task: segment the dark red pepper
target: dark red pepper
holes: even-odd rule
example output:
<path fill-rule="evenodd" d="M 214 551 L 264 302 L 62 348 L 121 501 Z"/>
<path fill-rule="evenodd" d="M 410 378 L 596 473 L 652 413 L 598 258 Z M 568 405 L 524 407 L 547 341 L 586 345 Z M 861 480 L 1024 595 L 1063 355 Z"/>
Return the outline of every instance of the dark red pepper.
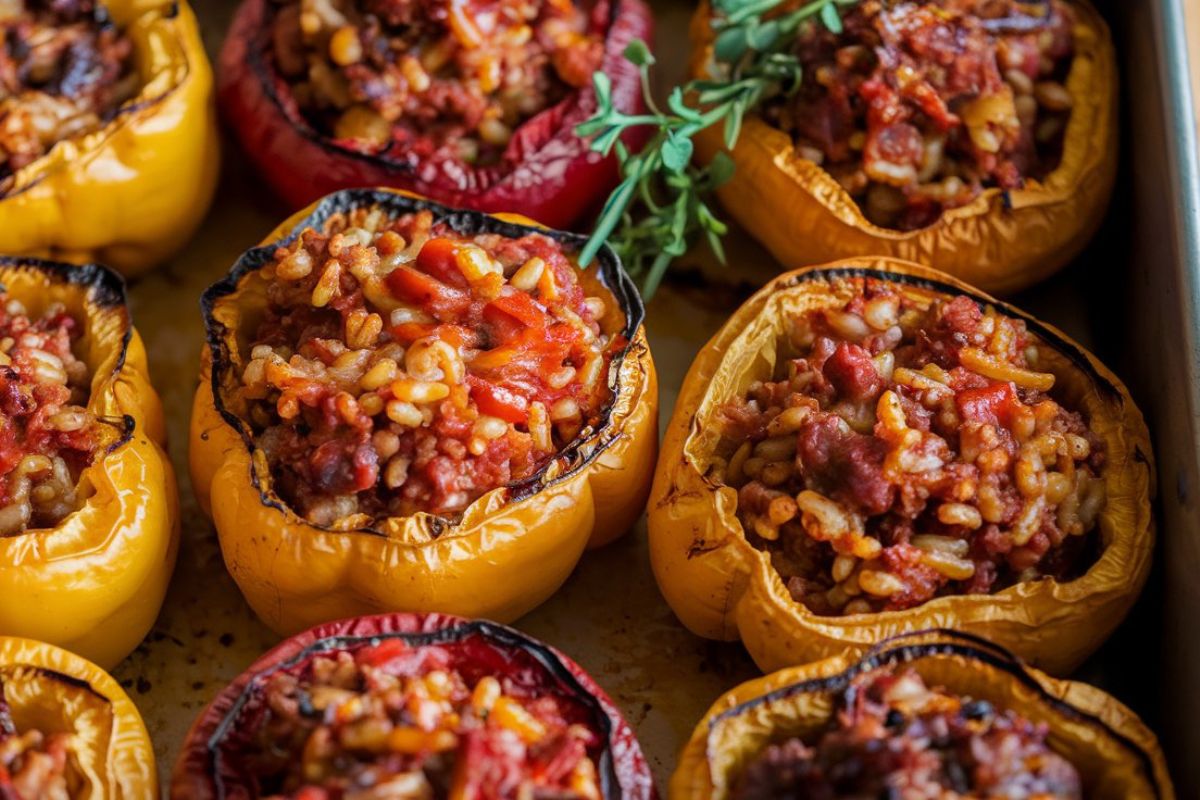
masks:
<path fill-rule="evenodd" d="M 615 157 L 601 158 L 574 130 L 596 111 L 596 96 L 591 85 L 532 117 L 516 130 L 500 167 L 477 167 L 457 163 L 454 169 L 427 169 L 347 149 L 305 125 L 285 82 L 276 72 L 269 54 L 272 5 L 269 0 L 245 0 L 236 13 L 220 55 L 218 83 L 219 99 L 224 118 L 259 171 L 280 196 L 293 207 L 302 207 L 335 190 L 382 185 L 414 192 L 446 204 L 485 211 L 520 213 L 552 228 L 568 228 L 598 207 L 619 179 Z M 592 10 L 591 29 L 606 32 L 601 70 L 611 78 L 613 106 L 631 115 L 644 111 L 638 71 L 622 54 L 633 39 L 650 40 L 653 26 L 651 12 L 643 0 L 600 0 Z M 640 148 L 649 132 L 644 126 L 631 129 L 623 141 L 632 151 Z"/>
<path fill-rule="evenodd" d="M 657 795 L 650 772 L 635 736 L 611 700 L 581 667 L 555 649 L 502 625 L 437 614 L 391 614 L 355 618 L 321 625 L 287 639 L 263 656 L 218 694 L 192 725 L 172 774 L 170 800 L 210 800 L 248 796 L 250 780 L 239 758 L 239 741 L 253 721 L 255 694 L 262 689 L 264 676 L 280 669 L 297 669 L 317 655 L 345 649 L 369 648 L 369 657 L 381 664 L 404 658 L 434 669 L 451 657 L 464 672 L 511 676 L 524 686 L 544 688 L 570 698 L 587 715 L 602 752 L 598 767 L 605 800 L 656 800 Z"/>

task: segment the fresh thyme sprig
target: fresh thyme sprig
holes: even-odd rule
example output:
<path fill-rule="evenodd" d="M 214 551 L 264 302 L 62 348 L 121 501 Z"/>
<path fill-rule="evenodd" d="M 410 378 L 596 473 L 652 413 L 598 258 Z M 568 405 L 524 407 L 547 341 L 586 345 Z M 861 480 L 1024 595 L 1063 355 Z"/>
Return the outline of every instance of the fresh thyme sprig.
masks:
<path fill-rule="evenodd" d="M 656 63 L 645 42 L 635 41 L 627 49 L 624 56 L 638 68 L 648 113 L 630 116 L 613 107 L 609 75 L 598 71 L 593 78 L 599 107 L 594 115 L 576 128 L 580 136 L 593 137 L 590 148 L 605 155 L 616 151 L 622 180 L 606 201 L 580 258 L 585 267 L 606 241 L 613 246 L 631 274 L 642 279 L 643 296 L 652 297 L 670 264 L 703 234 L 717 258 L 725 263 L 721 239 L 728 228 L 705 202 L 711 191 L 732 176 L 734 165 L 723 152 L 704 168 L 692 163 L 693 135 L 723 120 L 725 145 L 731 149 L 738 140 L 745 115 L 770 98 L 797 91 L 802 78 L 801 63 L 790 50 L 797 30 L 804 21 L 816 17 L 834 34 L 842 31 L 839 7 L 851 5 L 859 0 L 813 0 L 793 10 L 772 14 L 790 0 L 712 0 L 715 9 L 712 77 L 692 80 L 669 93 L 665 111 L 655 102 L 650 89 L 650 69 Z M 655 129 L 645 148 L 631 154 L 620 140 L 627 130 L 644 126 Z"/>

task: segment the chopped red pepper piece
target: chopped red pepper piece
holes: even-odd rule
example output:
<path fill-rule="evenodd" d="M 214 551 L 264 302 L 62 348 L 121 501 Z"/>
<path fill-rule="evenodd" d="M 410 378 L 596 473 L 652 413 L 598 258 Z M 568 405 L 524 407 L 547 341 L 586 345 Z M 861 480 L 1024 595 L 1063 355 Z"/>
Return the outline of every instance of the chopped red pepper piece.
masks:
<path fill-rule="evenodd" d="M 543 329 L 549 326 L 552 320 L 544 308 L 527 293 L 519 291 L 513 291 L 495 298 L 484 307 L 483 316 L 488 323 L 504 329 L 513 336 L 517 335 L 523 327 Z"/>
<path fill-rule="evenodd" d="M 467 280 L 457 265 L 458 244 L 454 240 L 438 237 L 427 240 L 417 255 L 416 264 L 420 270 L 444 283 L 460 287 L 467 287 Z"/>
<path fill-rule="evenodd" d="M 437 318 L 453 317 L 464 312 L 470 307 L 471 299 L 467 292 L 447 285 L 434 277 L 404 265 L 398 267 L 386 276 L 385 280 L 389 289 L 395 297 L 420 306 Z"/>
<path fill-rule="evenodd" d="M 467 380 L 470 387 L 470 395 L 477 405 L 481 413 L 496 417 L 515 424 L 527 421 L 529 402 L 525 397 L 511 390 L 475 376 L 468 376 Z"/>

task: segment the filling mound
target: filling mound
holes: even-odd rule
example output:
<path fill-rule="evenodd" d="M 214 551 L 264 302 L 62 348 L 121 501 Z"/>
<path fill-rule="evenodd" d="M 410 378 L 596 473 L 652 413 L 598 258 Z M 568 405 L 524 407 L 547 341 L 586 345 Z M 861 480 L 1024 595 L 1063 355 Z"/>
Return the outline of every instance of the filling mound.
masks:
<path fill-rule="evenodd" d="M 1073 99 L 1064 84 L 1073 58 L 1074 12 L 1064 0 L 924 0 L 920 2 L 863 1 L 844 12 L 844 32 L 835 35 L 817 21 L 802 26 L 793 51 L 801 61 L 804 78 L 798 92 L 767 107 L 765 119 L 793 137 L 799 155 L 823 166 L 857 202 L 870 222 L 889 228 L 911 231 L 935 223 L 944 210 L 968 204 L 986 188 L 1016 189 L 1028 178 L 1042 179 L 1058 165 Z"/>
<path fill-rule="evenodd" d="M 355 798 L 483 798 L 535 800 L 601 800 L 596 760 L 601 740 L 587 723 L 587 711 L 580 704 L 542 685 L 544 676 L 528 664 L 475 642 L 413 648 L 392 638 L 377 645 L 316 656 L 305 664 L 275 672 L 258 689 L 261 695 L 248 711 L 254 717 L 239 726 L 238 775 L 250 776 L 257 789 L 252 796 L 301 800 L 351 800 Z"/>
<path fill-rule="evenodd" d="M 809 744 L 796 737 L 771 745 L 747 765 L 732 791 L 733 800 L 765 800 L 802 797 L 817 800 L 844 798 L 1052 798 L 1059 800 L 1081 800 L 1081 779 L 1074 765 L 1051 750 L 1047 743 L 1048 727 L 982 700 L 973 700 L 927 686 L 916 672 L 885 669 L 856 676 L 846 691 L 828 728 Z"/>
<path fill-rule="evenodd" d="M 91 390 L 88 366 L 75 356 L 71 345 L 82 334 L 81 325 L 59 304 L 52 305 L 37 320 L 29 316 L 24 305 L 0 289 L 0 536 L 16 535 L 30 527 L 51 528 L 77 508 L 79 474 L 113 438 L 116 430 L 98 420 L 86 407 Z"/>
<path fill-rule="evenodd" d="M 809 311 L 793 318 L 776 379 L 753 383 L 747 395 L 723 405 L 718 414 L 724 437 L 710 477 L 738 489 L 737 514 L 752 544 L 767 551 L 793 597 L 817 614 L 836 615 L 910 608 L 942 595 L 986 593 L 1046 576 L 1066 581 L 1084 572 L 1096 554 L 1095 528 L 1105 501 L 1103 445 L 1081 414 L 1063 407 L 1049 395 L 1056 376 L 1041 370 L 1041 347 L 1021 322 L 963 296 L 939 299 L 924 307 L 901 295 L 893 285 L 858 278 L 849 280 L 850 299 L 841 306 Z"/>
<path fill-rule="evenodd" d="M 283 0 L 273 23 L 271 45 L 275 64 L 305 118 L 318 131 L 360 151 L 428 165 L 449 161 L 484 166 L 500 163 L 516 129 L 527 120 L 589 84 L 603 57 L 602 35 L 590 26 L 588 12 L 565 0 Z"/>
<path fill-rule="evenodd" d="M 597 429 L 611 396 L 607 378 L 612 358 L 627 344 L 623 336 L 601 329 L 601 320 L 610 312 L 604 299 L 586 294 L 574 263 L 558 241 L 537 233 L 513 239 L 497 234 L 462 235 L 426 211 L 391 218 L 374 208 L 335 218 L 323 232 L 307 228 L 290 244 L 279 248 L 264 274 L 268 281 L 266 314 L 250 333 L 249 357 L 235 389 L 274 477 L 276 491 L 299 513 L 316 524 L 364 525 L 380 518 L 426 512 L 452 517 L 488 491 L 533 477 L 574 441 Z"/>
<path fill-rule="evenodd" d="M 139 80 L 131 65 L 132 42 L 111 23 L 104 9 L 93 0 L 0 0 L 0 66 L 0 194 L 11 188 L 14 173 L 45 155 L 57 142 L 98 130 L 116 113 L 122 103 L 136 95 Z"/>

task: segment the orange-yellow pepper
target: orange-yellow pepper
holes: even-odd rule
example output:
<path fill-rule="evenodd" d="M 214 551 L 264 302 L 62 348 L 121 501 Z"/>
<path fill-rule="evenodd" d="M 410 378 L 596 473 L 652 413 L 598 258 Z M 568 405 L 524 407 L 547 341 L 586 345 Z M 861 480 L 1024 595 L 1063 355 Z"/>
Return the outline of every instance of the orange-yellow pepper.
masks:
<path fill-rule="evenodd" d="M 1118 136 L 1116 55 L 1109 31 L 1100 13 L 1085 0 L 1070 0 L 1077 19 L 1074 31 L 1075 53 L 1065 85 L 1074 100 L 1059 165 L 1042 181 L 1030 179 L 1016 190 L 986 189 L 969 204 L 945 211 L 933 225 L 910 231 L 887 229 L 869 222 L 857 203 L 823 167 L 800 156 L 789 136 L 757 115 L 748 115 L 731 155 L 737 167 L 733 177 L 716 190 L 724 208 L 788 270 L 850 257 L 883 255 L 927 264 L 992 293 L 1011 293 L 1045 279 L 1077 256 L 1101 224 L 1116 177 Z M 694 77 L 707 74 L 714 39 L 710 2 L 701 2 L 692 21 L 693 54 L 691 67 Z M 723 125 L 715 125 L 696 135 L 696 153 L 705 164 L 723 149 Z"/>
<path fill-rule="evenodd" d="M 985 636 L 1053 675 L 1068 674 L 1104 641 L 1127 614 L 1148 576 L 1156 538 L 1151 504 L 1155 478 L 1149 434 L 1138 408 L 1119 379 L 1089 353 L 1061 333 L 935 270 L 888 257 L 851 259 L 781 275 L 746 302 L 699 353 L 685 379 L 666 433 L 648 509 L 651 559 L 658 585 L 672 608 L 689 630 L 711 639 L 741 640 L 763 671 L 818 660 L 847 651 L 862 652 L 888 636 L 931 627 L 954 628 Z M 1107 500 L 1097 522 L 1101 553 L 1084 575 L 1063 582 L 1050 578 L 1021 582 L 992 594 L 946 595 L 903 610 L 829 616 L 817 615 L 791 595 L 767 553 L 750 543 L 737 513 L 738 492 L 708 475 L 722 435 L 716 416 L 722 404 L 744 393 L 753 380 L 770 379 L 789 320 L 796 312 L 844 304 L 837 279 L 848 272 L 887 282 L 922 308 L 938 297 L 961 294 L 1026 322 L 1043 343 L 1040 368 L 1055 375 L 1054 396 L 1085 415 L 1092 431 L 1104 442 L 1105 462 L 1101 472 Z"/>
<path fill-rule="evenodd" d="M 33 729 L 47 735 L 62 733 L 71 734 L 67 767 L 68 786 L 78 787 L 72 796 L 94 800 L 156 800 L 159 796 L 154 754 L 151 742 L 138 710 L 116 681 L 101 668 L 71 652 L 34 640 L 0 636 L 0 699 L 6 704 L 18 735 Z"/>
<path fill-rule="evenodd" d="M 141 90 L 102 129 L 57 143 L 47 155 L 16 172 L 14 186 L 0 194 L 0 253 L 108 264 L 127 276 L 138 274 L 168 258 L 192 237 L 209 205 L 216 185 L 219 157 L 211 72 L 194 15 L 185 0 L 108 0 L 104 4 L 113 21 L 131 38 L 134 48 L 133 62 L 141 80 Z"/>
<path fill-rule="evenodd" d="M 838 698 L 856 670 L 877 667 L 912 668 L 931 686 L 1015 712 L 1034 722 L 1048 724 L 1050 747 L 1075 765 L 1083 781 L 1084 796 L 1098 800 L 1173 800 L 1175 795 L 1162 750 L 1155 736 L 1129 708 L 1100 690 L 1078 682 L 1057 680 L 1019 662 L 1006 652 L 986 642 L 945 631 L 922 631 L 883 643 L 860 661 L 847 654 L 787 669 L 742 684 L 719 698 L 696 728 L 681 755 L 669 786 L 669 800 L 720 800 L 727 797 L 745 765 L 771 743 L 788 736 L 813 736 L 829 722 Z"/>
<path fill-rule="evenodd" d="M 635 289 L 609 252 L 600 265 L 579 274 L 589 291 L 607 292 L 613 328 L 636 322 L 624 358 L 614 364 L 615 400 L 607 418 L 579 446 L 579 453 L 555 478 L 544 478 L 535 491 L 512 496 L 508 488 L 493 489 L 471 504 L 456 522 L 425 513 L 387 519 L 370 530 L 338 530 L 315 525 L 294 513 L 273 490 L 265 454 L 251 446 L 247 423 L 219 412 L 213 400 L 213 351 L 206 345 L 193 410 L 189 458 L 193 485 L 203 508 L 213 517 L 227 567 L 256 613 L 273 629 L 285 636 L 322 622 L 365 614 L 396 611 L 438 612 L 510 622 L 542 603 L 563 583 L 587 547 L 601 545 L 623 534 L 642 513 L 657 448 L 657 383 Z M 221 343 L 223 353 L 236 353 L 236 335 L 264 302 L 263 249 L 247 252 L 224 283 L 212 287 L 204 300 L 210 345 Z M 426 207 L 422 201 L 402 192 L 382 189 L 341 191 L 289 218 L 262 242 L 266 248 L 341 211 L 376 204 L 395 214 Z M 455 210 L 455 218 L 486 230 L 504 223 L 531 224 L 522 217 Z M 233 378 L 230 363 L 216 364 L 223 387 Z M 434 205 L 435 216 L 448 212 Z"/>
<path fill-rule="evenodd" d="M 62 302 L 84 330 L 75 350 L 93 374 L 88 409 L 95 415 L 124 427 L 121 437 L 105 452 L 98 453 L 80 477 L 82 505 L 54 528 L 34 529 L 0 539 L 0 634 L 33 638 L 67 648 L 109 669 L 142 641 L 158 614 L 175 561 L 178 544 L 178 497 L 174 474 L 161 445 L 166 437 L 161 403 L 149 380 L 145 347 L 131 323 L 121 278 L 103 267 L 5 258 L 0 259 L 0 283 L 35 315 L 52 302 Z"/>

